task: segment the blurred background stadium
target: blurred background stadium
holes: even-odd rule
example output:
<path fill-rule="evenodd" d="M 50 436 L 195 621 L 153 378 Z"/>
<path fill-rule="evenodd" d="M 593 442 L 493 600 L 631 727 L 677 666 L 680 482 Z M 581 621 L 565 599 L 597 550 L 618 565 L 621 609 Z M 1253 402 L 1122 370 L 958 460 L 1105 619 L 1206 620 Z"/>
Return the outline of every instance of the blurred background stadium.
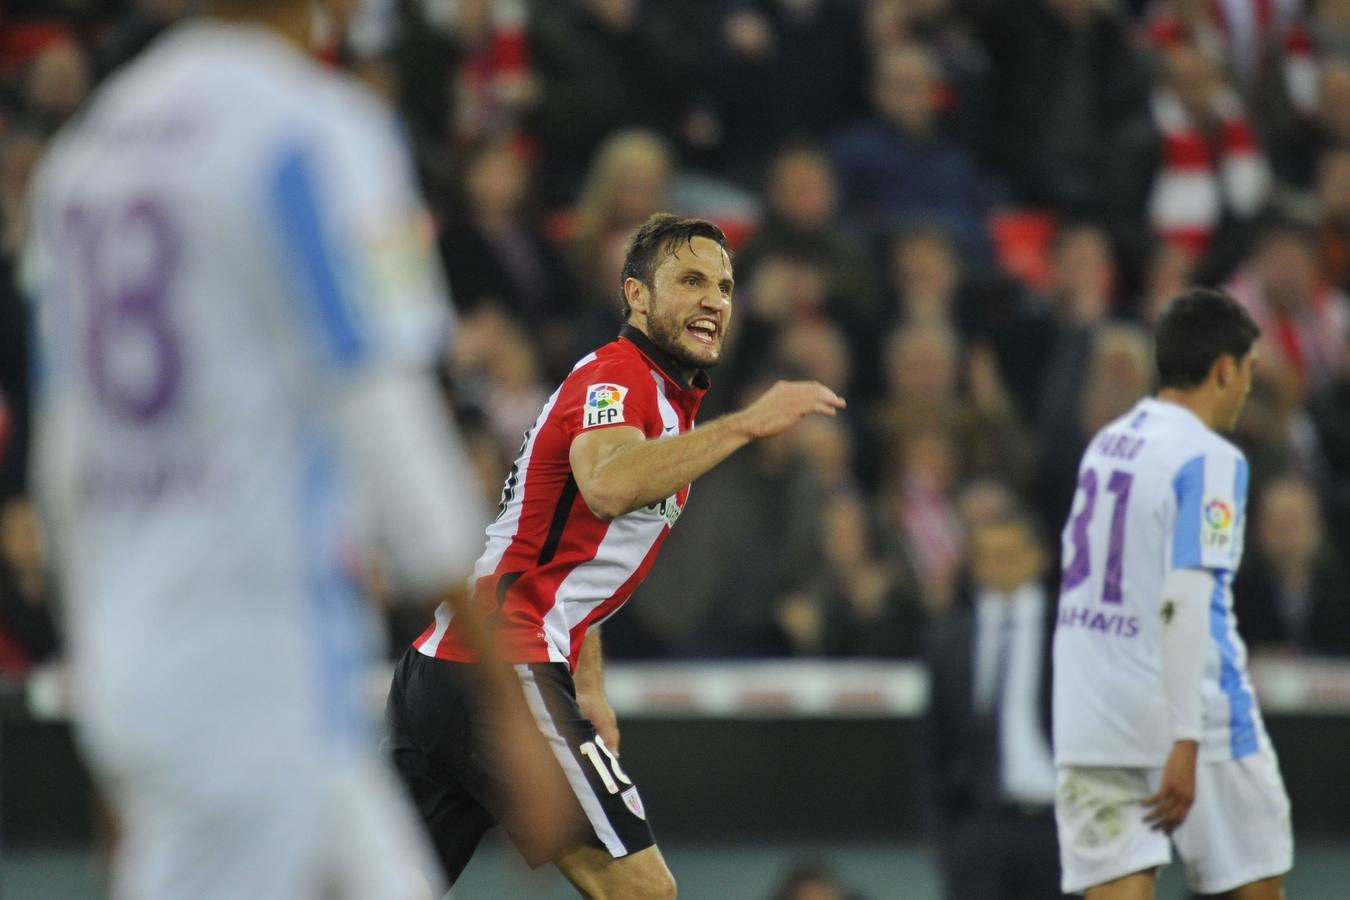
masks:
<path fill-rule="evenodd" d="M 1291 897 L 1345 898 L 1350 866 L 1350 320 L 1350 0 L 332 0 L 320 52 L 390 100 L 414 150 L 461 322 L 443 361 L 447 400 L 465 427 L 490 504 L 530 421 L 572 362 L 616 333 L 623 240 L 650 213 L 663 209 L 717 220 L 736 245 L 736 323 L 703 418 L 734 408 L 775 377 L 814 377 L 850 399 L 846 417 L 815 420 L 736 456 L 702 480 L 650 579 L 605 630 L 611 696 L 623 722 L 625 767 L 636 776 L 684 897 L 923 898 L 941 895 L 936 850 L 943 822 L 925 657 L 930 631 L 971 604 L 971 528 L 1013 506 L 1031 512 L 1053 558 L 1087 437 L 1150 390 L 1149 329 L 1165 302 L 1186 283 L 1222 284 L 1251 309 L 1265 331 L 1259 375 L 1236 438 L 1252 463 L 1252 505 L 1235 602 L 1292 799 L 1299 847 Z M 26 187 L 47 142 L 101 81 L 194 6 L 193 0 L 6 0 L 0 8 L 0 892 L 6 897 L 98 897 L 103 824 L 63 722 L 59 666 L 61 606 L 27 497 L 27 324 L 19 277 Z M 569 892 L 552 872 L 533 875 L 497 844 L 469 867 L 463 897 L 563 897 Z M 426 616 L 375 585 L 387 605 L 391 655 L 423 628 Z M 1174 873 L 1163 895 L 1182 896 Z"/>

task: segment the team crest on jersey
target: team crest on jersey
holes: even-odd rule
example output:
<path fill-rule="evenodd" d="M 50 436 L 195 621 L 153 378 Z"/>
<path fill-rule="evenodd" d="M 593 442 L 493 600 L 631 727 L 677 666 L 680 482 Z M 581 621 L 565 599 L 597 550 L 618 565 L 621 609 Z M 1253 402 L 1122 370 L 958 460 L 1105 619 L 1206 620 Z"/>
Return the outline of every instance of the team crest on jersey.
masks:
<path fill-rule="evenodd" d="M 588 386 L 583 417 L 583 428 L 620 423 L 624 421 L 624 399 L 628 391 L 626 387 L 613 384 L 597 384 Z"/>
<path fill-rule="evenodd" d="M 1227 503 L 1215 497 L 1206 501 L 1203 507 L 1202 543 L 1207 547 L 1223 550 L 1229 548 L 1233 542 L 1231 533 L 1235 518 L 1232 507 Z"/>
<path fill-rule="evenodd" d="M 645 820 L 645 808 L 636 787 L 631 787 L 621 793 L 622 799 L 629 810 L 636 816 L 641 819 Z"/>

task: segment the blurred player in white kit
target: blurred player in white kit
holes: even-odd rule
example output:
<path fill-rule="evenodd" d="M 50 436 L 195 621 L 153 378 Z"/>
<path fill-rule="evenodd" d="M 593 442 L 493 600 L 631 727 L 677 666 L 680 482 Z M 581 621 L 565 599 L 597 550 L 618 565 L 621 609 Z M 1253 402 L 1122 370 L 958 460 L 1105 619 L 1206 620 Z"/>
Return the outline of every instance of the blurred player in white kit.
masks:
<path fill-rule="evenodd" d="M 1242 452 L 1218 434 L 1233 429 L 1250 388 L 1259 329 L 1245 311 L 1225 293 L 1196 287 L 1174 300 L 1159 322 L 1155 341 L 1159 391 L 1096 434 L 1082 460 L 1073 512 L 1064 530 L 1064 567 L 1054 648 L 1054 746 L 1059 778 L 1056 807 L 1065 891 L 1097 900 L 1130 900 L 1155 896 L 1156 868 L 1170 860 L 1169 835 L 1183 861 L 1188 883 L 1197 893 L 1230 895 L 1238 900 L 1278 900 L 1293 854 L 1289 799 L 1246 672 L 1246 650 L 1237 632 L 1230 586 L 1242 556 L 1249 467 Z"/>
<path fill-rule="evenodd" d="M 374 97 L 307 58 L 311 0 L 214 0 L 112 79 L 54 144 L 37 177 L 28 271 L 39 317 L 39 434 L 34 473 L 70 606 L 72 689 L 80 741 L 121 824 L 113 892 L 126 898 L 397 898 L 427 895 L 417 870 L 433 871 L 405 798 L 381 765 L 361 689 L 378 632 L 359 588 L 363 553 L 375 546 L 404 587 L 428 596 L 462 580 L 477 554 L 483 521 L 471 470 L 446 418 L 429 370 L 449 325 L 442 281 L 428 254 L 429 230 L 392 117 Z"/>

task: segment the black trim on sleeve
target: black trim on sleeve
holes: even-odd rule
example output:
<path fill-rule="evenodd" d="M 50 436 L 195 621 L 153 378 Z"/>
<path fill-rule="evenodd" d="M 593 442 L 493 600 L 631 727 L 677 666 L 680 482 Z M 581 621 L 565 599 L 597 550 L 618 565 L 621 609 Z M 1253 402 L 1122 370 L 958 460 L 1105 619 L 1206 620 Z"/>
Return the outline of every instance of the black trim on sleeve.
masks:
<path fill-rule="evenodd" d="M 555 555 L 565 527 L 579 490 L 577 483 L 573 475 L 569 475 L 568 480 L 560 494 L 550 525 L 548 534 L 539 556 L 538 565 L 545 565 L 552 561 Z"/>

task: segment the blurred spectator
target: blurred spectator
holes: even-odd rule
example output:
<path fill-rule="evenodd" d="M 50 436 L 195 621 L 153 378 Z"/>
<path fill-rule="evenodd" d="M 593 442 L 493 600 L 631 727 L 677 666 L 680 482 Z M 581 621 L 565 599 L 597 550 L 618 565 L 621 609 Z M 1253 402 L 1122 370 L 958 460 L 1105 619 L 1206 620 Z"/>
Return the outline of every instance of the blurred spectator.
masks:
<path fill-rule="evenodd" d="M 1332 537 L 1341 559 L 1350 559 L 1350 366 L 1345 366 L 1336 380 L 1311 396 L 1308 407 L 1309 419 L 1314 429 L 1326 463 L 1327 484 L 1324 494 L 1326 510 L 1333 532 Z M 1346 334 L 1346 356 L 1350 359 L 1350 334 Z"/>
<path fill-rule="evenodd" d="M 91 86 L 91 74 L 87 57 L 80 46 L 71 42 L 59 42 L 45 49 L 31 62 L 27 75 L 23 99 L 26 115 L 48 135 L 53 134 L 73 114 L 89 93 Z"/>
<path fill-rule="evenodd" d="M 1132 48 L 1125 22 L 1104 4 L 1088 0 L 994 0 L 979 17 L 979 33 L 989 51 L 992 71 L 989 102 L 991 124 L 983 146 L 986 158 L 1014 184 L 1021 202 L 1046 207 L 1073 217 L 1090 217 L 1116 222 L 1122 240 L 1143 217 L 1139 201 L 1154 140 L 1147 125 L 1147 75 Z"/>
<path fill-rule="evenodd" d="M 990 342 L 997 350 L 1006 342 L 1026 349 L 1018 332 L 1026 324 L 1020 288 L 1009 278 L 997 276 L 991 278 L 968 271 L 947 232 L 938 226 L 922 225 L 900 230 L 891 238 L 883 264 L 889 295 L 887 321 L 909 324 L 936 324 L 956 330 L 966 342 Z M 1021 373 L 1004 368 L 1003 374 L 1011 380 Z"/>
<path fill-rule="evenodd" d="M 1254 496 L 1267 481 L 1283 472 L 1296 472 L 1308 478 L 1319 477 L 1325 464 L 1318 433 L 1303 402 L 1303 395 L 1291 379 L 1283 378 L 1270 367 L 1263 367 L 1262 358 L 1258 358 L 1251 391 L 1231 438 L 1247 457 L 1250 466 L 1251 492 Z"/>
<path fill-rule="evenodd" d="M 499 305 L 538 338 L 550 376 L 561 376 L 573 365 L 574 340 L 567 322 L 574 313 L 577 301 L 571 272 L 546 237 L 529 204 L 528 170 L 520 152 L 505 140 L 485 145 L 470 157 L 465 172 L 463 214 L 452 221 L 440 238 L 440 251 L 448 272 L 453 297 L 458 308 L 465 311 L 486 305 Z"/>
<path fill-rule="evenodd" d="M 985 101 L 986 83 L 990 74 L 988 56 L 965 17 L 961 15 L 954 0 L 864 0 L 864 26 L 870 46 L 871 58 L 876 59 L 887 49 L 900 47 L 913 41 L 924 46 L 938 63 L 941 84 L 939 105 L 942 119 L 952 134 L 968 145 L 978 144 L 987 111 Z"/>
<path fill-rule="evenodd" d="M 613 338 L 619 324 L 621 272 L 626 244 L 633 231 L 653 213 L 669 208 L 669 194 L 675 161 L 668 144 L 653 132 L 631 131 L 615 134 L 603 144 L 589 168 L 575 212 L 575 232 L 568 250 L 580 297 L 580 313 L 574 324 L 577 342 L 569 355 L 575 359 Z"/>
<path fill-rule="evenodd" d="M 1312 0 L 1308 5 L 1311 10 L 1309 28 L 1315 46 L 1324 54 L 1331 57 L 1350 57 L 1350 0 Z"/>
<path fill-rule="evenodd" d="M 1013 513 L 976 525 L 971 537 L 970 592 L 946 619 L 935 623 L 929 637 L 927 659 L 931 681 L 927 723 L 932 799 L 946 897 L 950 900 L 1059 897 L 1059 861 L 1053 808 L 1056 775 L 1050 748 L 1051 639 L 1056 609 L 1053 590 L 1045 583 L 1049 560 L 1030 519 Z"/>
<path fill-rule="evenodd" d="M 550 394 L 539 368 L 538 353 L 521 326 L 495 307 L 485 306 L 465 316 L 458 325 L 452 361 L 455 388 L 464 397 L 471 398 L 475 406 L 485 417 L 488 430 L 498 442 L 502 452 L 514 459 L 525 434 L 532 426 Z"/>
<path fill-rule="evenodd" d="M 1306 229 L 1290 223 L 1277 223 L 1264 230 L 1252 262 L 1241 270 L 1227 287 L 1231 294 L 1248 309 L 1261 330 L 1261 366 L 1289 385 L 1301 401 L 1307 391 L 1320 389 L 1333 381 L 1346 364 L 1345 336 L 1350 328 L 1350 302 L 1340 290 L 1326 282 L 1319 272 L 1315 236 Z"/>
<path fill-rule="evenodd" d="M 954 496 L 956 486 L 955 443 L 949 431 L 934 427 L 907 433 L 894 452 L 893 472 L 888 472 L 881 499 L 884 531 L 893 543 L 886 552 L 897 553 L 914 572 L 922 589 L 921 598 L 926 616 L 935 619 L 947 613 L 954 599 L 959 571 L 966 548 L 966 537 Z"/>
<path fill-rule="evenodd" d="M 1190 45 L 1233 74 L 1236 85 L 1250 105 L 1279 172 L 1289 174 L 1285 165 L 1290 159 L 1282 151 L 1285 146 L 1298 140 L 1299 118 L 1313 114 L 1318 98 L 1318 65 L 1314 45 L 1303 14 L 1301 0 L 1162 0 L 1151 8 L 1144 32 L 1154 46 L 1164 52 Z"/>
<path fill-rule="evenodd" d="M 1255 653 L 1272 650 L 1350 656 L 1350 600 L 1346 593 L 1346 571 L 1342 561 L 1325 537 L 1316 487 L 1306 480 L 1292 475 L 1269 481 L 1254 505 L 1250 534 L 1250 546 L 1234 586 L 1236 610 L 1243 637 Z"/>
<path fill-rule="evenodd" d="M 539 96 L 540 84 L 531 71 L 526 38 L 526 0 L 457 0 L 449 26 L 458 49 L 458 62 L 453 77 L 454 106 L 451 127 L 452 140 L 458 147 L 477 141 L 516 138 L 526 116 Z"/>
<path fill-rule="evenodd" d="M 935 325 L 962 331 L 958 320 L 959 292 L 962 274 L 959 256 L 946 233 L 935 228 L 901 231 L 891 243 L 887 271 L 899 321 L 908 324 Z"/>
<path fill-rule="evenodd" d="M 1153 389 L 1153 363 L 1147 336 L 1132 325 L 1100 322 L 1084 334 L 1083 346 L 1087 354 L 1084 366 L 1072 376 L 1081 380 L 1073 410 L 1065 410 L 1066 418 L 1050 432 L 1041 432 L 1043 445 L 1034 503 L 1046 529 L 1058 533 L 1073 505 L 1079 461 L 1095 431 L 1125 413 Z"/>
<path fill-rule="evenodd" d="M 821 511 L 828 574 L 822 592 L 821 606 L 826 612 L 820 644 L 824 653 L 833 656 L 864 657 L 913 657 L 919 654 L 921 638 L 927 617 L 914 574 L 897 555 L 884 553 L 874 531 L 868 507 L 858 492 L 835 490 Z"/>
<path fill-rule="evenodd" d="M 1321 274 L 1336 288 L 1343 292 L 1350 291 L 1350 146 L 1327 150 L 1319 159 L 1316 183 L 1316 196 L 1318 207 L 1318 254 Z"/>
<path fill-rule="evenodd" d="M 829 868 L 813 862 L 795 865 L 787 874 L 780 885 L 773 892 L 769 900 L 863 900 L 860 896 L 849 890 Z"/>
<path fill-rule="evenodd" d="M 59 647 L 52 616 L 52 594 L 37 517 L 30 502 L 25 497 L 15 497 L 0 505 L 0 675 L 20 676 L 31 666 L 55 655 Z"/>
<path fill-rule="evenodd" d="M 1081 224 L 1064 228 L 1057 237 L 1053 251 L 1050 281 L 1046 302 L 1048 317 L 1040 324 L 1048 333 L 1048 352 L 1038 358 L 1035 354 L 1036 341 L 1013 365 L 1040 373 L 1034 382 L 1038 385 L 1037 415 L 1038 431 L 1047 440 L 1075 426 L 1091 360 L 1094 328 L 1110 316 L 1114 308 L 1117 277 L 1112 244 L 1107 231 L 1095 225 Z"/>
<path fill-rule="evenodd" d="M 826 270 L 827 313 L 845 328 L 856 345 L 880 319 L 880 300 L 872 265 L 864 245 L 838 218 L 837 183 L 827 155 L 813 144 L 791 144 L 775 156 L 767 179 L 765 216 L 752 240 L 737 257 L 738 277 L 747 282 L 753 276 L 760 261 L 770 256 L 804 256 L 815 260 Z"/>
<path fill-rule="evenodd" d="M 170 25 L 191 12 L 197 4 L 192 0 L 132 0 L 129 9 L 119 17 L 116 23 L 100 41 L 95 53 L 96 67 L 100 77 L 105 76 L 118 66 L 140 53 Z"/>
<path fill-rule="evenodd" d="M 985 478 L 972 480 L 964 486 L 957 497 L 957 506 L 965 529 L 969 532 L 988 522 L 1001 519 L 1018 512 L 1019 504 L 1016 494 L 1007 483 L 996 478 Z"/>
<path fill-rule="evenodd" d="M 1140 318 L 1151 330 L 1167 306 L 1194 282 L 1195 257 L 1193 253 L 1181 244 L 1164 241 L 1160 241 L 1155 244 L 1144 276 L 1142 297 L 1137 305 Z"/>
<path fill-rule="evenodd" d="M 781 144 L 804 135 L 821 135 L 863 112 L 865 68 L 858 63 L 865 58 L 857 0 L 732 0 L 715 23 L 716 67 L 720 82 L 711 112 L 716 123 L 715 156 L 733 176 L 748 184 L 758 183 L 760 171 Z"/>
<path fill-rule="evenodd" d="M 1196 255 L 1207 257 L 1200 269 L 1223 278 L 1246 250 L 1250 225 L 1265 207 L 1271 190 L 1270 173 L 1255 132 L 1236 92 L 1229 86 L 1218 63 L 1193 46 L 1180 46 L 1165 53 L 1165 78 L 1152 98 L 1154 121 L 1162 136 L 1162 157 L 1149 200 L 1149 214 L 1153 229 L 1164 240 L 1181 243 Z"/>
<path fill-rule="evenodd" d="M 42 138 L 34 129 L 17 129 L 0 140 L 0 421 L 0 496 L 6 496 L 23 489 L 26 482 L 29 411 L 29 329 L 27 305 L 19 290 L 19 258 L 27 223 L 27 191 L 32 174 L 43 147 Z"/>
<path fill-rule="evenodd" d="M 853 378 L 851 356 L 846 339 L 840 329 L 824 319 L 801 319 L 791 323 L 780 333 L 775 343 L 775 356 L 780 361 L 803 372 L 805 377 L 824 384 L 843 396 L 848 394 Z"/>
<path fill-rule="evenodd" d="M 750 376 L 776 364 L 775 355 L 781 336 L 797 323 L 813 323 L 824 319 L 829 301 L 827 268 L 824 262 L 808 251 L 774 250 L 759 257 L 748 275 L 737 274 L 741 280 L 736 289 L 737 312 L 729 337 L 729 363 L 718 379 L 738 386 Z M 727 398 L 723 396 L 705 403 L 705 410 L 719 410 Z"/>
<path fill-rule="evenodd" d="M 1154 368 L 1149 341 L 1144 332 L 1132 325 L 1104 322 L 1095 326 L 1087 335 L 1088 363 L 1079 375 L 1083 380 L 1077 409 L 1069 425 L 1043 434 L 1044 444 L 1036 500 L 1045 527 L 1057 531 L 1069 515 L 1075 490 L 1078 465 L 1092 435 L 1107 424 L 1130 410 L 1137 401 L 1152 392 Z"/>
<path fill-rule="evenodd" d="M 1350 147 L 1350 58 L 1342 56 L 1327 59 L 1321 67 L 1320 72 L 1317 110 L 1314 117 L 1314 130 L 1309 142 L 1315 151 L 1331 147 Z"/>
<path fill-rule="evenodd" d="M 584 288 L 593 288 L 605 244 L 617 235 L 625 238 L 651 215 L 668 207 L 669 192 L 674 173 L 675 160 L 668 143 L 655 133 L 635 130 L 617 133 L 608 138 L 599 149 L 591 163 L 576 206 L 576 228 L 573 243 L 574 260 Z"/>
<path fill-rule="evenodd" d="M 826 499 L 811 462 L 804 457 L 793 434 L 754 443 L 701 478 L 676 528 L 672 530 L 659 559 L 638 593 L 630 612 L 606 624 L 606 655 L 625 654 L 618 629 L 639 629 L 645 638 L 660 634 L 663 652 L 704 656 L 770 656 L 788 653 L 791 645 L 778 620 L 778 609 L 792 595 L 804 592 L 818 596 L 822 574 L 819 561 L 825 557 L 820 511 Z M 750 381 L 737 398 L 736 406 L 751 402 L 781 376 L 799 378 L 801 373 L 765 370 Z"/>
<path fill-rule="evenodd" d="M 844 211 L 849 220 L 871 235 L 886 234 L 898 226 L 925 221 L 936 222 L 948 230 L 968 261 L 981 264 L 988 262 L 990 250 L 984 217 L 993 199 L 994 187 L 969 150 L 941 134 L 937 120 L 938 86 L 936 64 L 927 50 L 916 44 L 884 51 L 877 62 L 872 88 L 873 117 L 837 133 L 830 147 L 839 180 Z"/>
<path fill-rule="evenodd" d="M 1035 451 L 1031 434 L 1022 426 L 1000 380 L 995 359 L 985 347 L 972 348 L 963 359 L 957 335 L 945 326 L 916 324 L 901 327 L 888 339 L 885 356 L 887 392 L 872 415 L 873 450 L 886 454 L 905 443 L 909 434 L 938 429 L 949 433 L 955 445 L 951 462 L 956 479 L 998 474 L 1020 485 L 1027 485 L 1034 465 Z M 968 391 L 964 397 L 959 390 L 964 363 Z M 875 459 L 869 461 L 874 474 L 882 465 Z"/>
<path fill-rule="evenodd" d="M 545 203 L 570 203 L 593 152 L 609 134 L 621 128 L 649 128 L 670 139 L 678 133 L 706 76 L 705 41 L 700 39 L 701 18 L 696 4 L 653 2 L 649 0 L 534 0 L 530 3 L 529 53 L 542 87 L 531 130 L 540 145 Z"/>
<path fill-rule="evenodd" d="M 1096 433 L 1112 421 L 1128 412 L 1140 399 L 1151 393 L 1154 377 L 1150 343 L 1146 334 L 1136 326 L 1109 323 L 1099 326 L 1093 338 L 1093 352 L 1079 418 L 1079 431 L 1085 438 Z M 1075 455 L 1079 459 L 1087 444 L 1085 439 Z"/>

